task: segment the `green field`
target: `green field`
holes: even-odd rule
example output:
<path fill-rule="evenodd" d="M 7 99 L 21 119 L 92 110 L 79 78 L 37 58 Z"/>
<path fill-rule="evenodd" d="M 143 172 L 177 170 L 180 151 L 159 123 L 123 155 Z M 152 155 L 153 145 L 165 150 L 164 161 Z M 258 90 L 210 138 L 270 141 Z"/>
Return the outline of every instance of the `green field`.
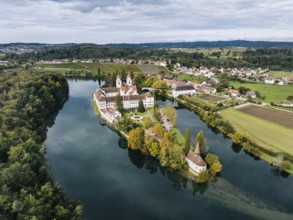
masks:
<path fill-rule="evenodd" d="M 108 73 L 106 72 L 110 72 L 112 73 L 117 71 L 120 72 L 123 70 L 127 71 L 125 72 L 142 73 L 142 71 L 137 65 L 133 64 L 125 65 L 127 64 L 121 64 L 103 63 L 64 63 L 60 64 L 35 64 L 34 67 L 45 68 L 65 68 L 71 70 L 87 70 L 92 71 L 97 73 L 99 67 L 101 71 L 101 72 Z"/>
<path fill-rule="evenodd" d="M 293 129 L 288 128 L 277 124 L 242 112 L 233 108 L 222 110 L 221 115 L 230 122 L 235 129 L 241 133 L 246 137 L 260 146 L 271 150 L 275 152 L 285 152 L 289 154 L 293 155 L 293 144 L 292 140 L 293 134 Z"/>
<path fill-rule="evenodd" d="M 77 63 L 63 63 L 61 64 L 35 64 L 34 67 L 47 68 L 57 68 L 74 69 L 79 70 L 84 69 L 84 66 L 81 65 Z"/>
<path fill-rule="evenodd" d="M 3 58 L 5 55 L 6 54 L 0 53 L 0 58 Z"/>
<path fill-rule="evenodd" d="M 142 65 L 137 65 L 137 66 L 142 72 L 147 73 L 159 73 L 161 71 L 159 67 L 155 65 L 151 64 L 140 64 Z"/>
<path fill-rule="evenodd" d="M 259 91 L 261 95 L 261 96 L 265 96 L 264 102 L 271 103 L 269 102 L 279 103 L 287 98 L 289 94 L 293 95 L 293 86 L 281 86 L 277 85 L 261 84 L 260 83 L 256 84 L 248 83 L 230 82 L 230 85 L 236 87 L 234 88 L 238 88 L 241 86 L 249 88 L 254 91 Z"/>
<path fill-rule="evenodd" d="M 274 76 L 276 78 L 280 78 L 284 77 L 293 76 L 293 72 L 283 71 L 269 71 L 267 74 L 271 76 Z"/>

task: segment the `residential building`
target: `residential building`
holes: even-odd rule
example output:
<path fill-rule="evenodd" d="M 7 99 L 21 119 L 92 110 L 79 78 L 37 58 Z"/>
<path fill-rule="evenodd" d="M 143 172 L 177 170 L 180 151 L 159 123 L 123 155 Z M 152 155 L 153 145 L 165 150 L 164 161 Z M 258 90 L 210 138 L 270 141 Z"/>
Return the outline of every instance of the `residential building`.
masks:
<path fill-rule="evenodd" d="M 195 95 L 196 93 L 196 92 L 195 88 L 191 85 L 180 83 L 178 83 L 172 90 L 172 96 L 175 98 L 181 95 Z"/>

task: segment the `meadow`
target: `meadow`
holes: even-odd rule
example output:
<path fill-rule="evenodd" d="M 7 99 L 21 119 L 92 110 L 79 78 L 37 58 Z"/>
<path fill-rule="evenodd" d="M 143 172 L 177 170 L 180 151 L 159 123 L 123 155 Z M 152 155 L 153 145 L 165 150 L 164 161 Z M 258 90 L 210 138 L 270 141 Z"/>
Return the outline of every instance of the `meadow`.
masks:
<path fill-rule="evenodd" d="M 233 108 L 230 108 L 225 110 L 221 111 L 221 115 L 230 122 L 235 129 L 241 133 L 250 140 L 262 147 L 270 150 L 274 152 L 285 152 L 289 154 L 293 155 L 293 144 L 292 140 L 293 134 L 293 129 L 283 126 L 273 122 L 268 121 L 252 115 L 242 112 Z"/>
<path fill-rule="evenodd" d="M 279 103 L 287 98 L 289 94 L 293 95 L 293 86 L 288 85 L 286 86 L 274 85 L 258 83 L 257 84 L 249 83 L 230 82 L 230 85 L 236 87 L 234 88 L 238 88 L 241 86 L 249 88 L 251 90 L 260 92 L 261 96 L 265 96 L 264 102 L 271 103 L 271 102 L 275 103 Z"/>
<path fill-rule="evenodd" d="M 158 66 L 151 64 L 125 64 L 103 63 L 63 63 L 61 64 L 35 64 L 34 67 L 41 68 L 59 69 L 74 70 L 86 70 L 91 71 L 95 73 L 97 73 L 97 72 L 100 67 L 100 71 L 106 73 L 110 72 L 111 73 L 116 72 L 116 71 L 120 72 L 123 70 L 127 72 L 132 72 L 136 74 L 145 73 L 149 73 L 153 74 L 161 72 L 167 73 L 168 72 L 166 68 L 164 67 Z"/>
<path fill-rule="evenodd" d="M 276 78 L 288 77 L 293 76 L 293 72 L 285 71 L 269 71 L 267 74 L 271 76 L 274 76 Z"/>

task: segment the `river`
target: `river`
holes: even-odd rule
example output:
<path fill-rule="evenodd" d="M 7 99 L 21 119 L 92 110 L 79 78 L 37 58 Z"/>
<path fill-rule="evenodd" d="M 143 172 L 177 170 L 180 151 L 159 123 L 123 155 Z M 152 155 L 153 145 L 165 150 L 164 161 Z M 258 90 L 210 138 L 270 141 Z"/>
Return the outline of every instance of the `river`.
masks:
<path fill-rule="evenodd" d="M 160 219 L 238 219 L 293 219 L 293 177 L 248 154 L 220 133 L 207 127 L 205 123 L 201 121 L 197 115 L 185 108 L 181 107 L 177 108 L 177 126 L 183 134 L 187 127 L 191 128 L 191 138 L 194 138 L 198 131 L 203 130 L 210 151 L 218 154 L 223 165 L 223 169 L 217 181 L 206 185 L 197 185 L 175 173 L 161 167 L 156 160 L 142 155 L 136 151 L 129 150 L 124 139 L 106 126 L 101 125 L 92 107 L 92 93 L 97 87 L 99 83 L 89 80 L 68 80 L 70 89 L 69 99 L 59 113 L 53 126 L 49 128 L 46 141 L 47 157 L 55 180 L 61 183 L 69 198 L 81 200 L 84 205 L 85 219 L 125 219 L 129 220 Z M 171 101 L 160 101 L 160 105 L 165 105 Z"/>

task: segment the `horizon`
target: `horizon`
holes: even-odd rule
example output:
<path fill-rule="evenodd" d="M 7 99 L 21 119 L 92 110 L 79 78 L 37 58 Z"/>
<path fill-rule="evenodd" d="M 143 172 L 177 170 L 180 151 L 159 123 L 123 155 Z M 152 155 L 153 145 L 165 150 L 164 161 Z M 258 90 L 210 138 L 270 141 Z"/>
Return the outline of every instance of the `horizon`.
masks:
<path fill-rule="evenodd" d="M 224 0 L 220 2 L 213 0 L 209 1 L 177 0 L 128 0 L 122 1 L 112 0 L 106 1 L 82 0 L 18 0 L 14 1 L 0 0 L 0 28 L 1 32 L 0 43 L 4 44 L 18 42 L 27 43 L 31 42 L 49 44 L 81 43 L 106 44 L 132 44 L 166 42 L 230 41 L 236 40 L 282 42 L 293 42 L 293 17 L 292 13 L 293 5 L 290 0 L 281 0 L 276 3 L 272 0 L 266 0 L 259 2 L 248 0 Z"/>
<path fill-rule="evenodd" d="M 161 41 L 155 42 L 157 41 L 151 42 L 142 42 L 138 43 L 130 42 L 121 42 L 113 43 L 113 42 L 102 44 L 91 42 L 81 42 L 77 43 L 69 42 L 56 43 L 38 42 L 9 42 L 1 43 L 0 41 L 0 45 L 9 44 L 33 44 L 48 45 L 52 45 L 71 44 L 79 45 L 86 44 L 91 44 L 99 46 L 116 45 L 121 45 L 126 44 L 131 45 L 150 44 L 169 44 L 175 43 L 173 44 L 180 43 L 208 43 L 227 42 L 260 42 L 279 43 L 293 43 L 293 39 L 292 41 L 287 41 L 267 40 L 246 40 L 237 39 L 233 40 L 221 40 L 193 41 Z"/>

